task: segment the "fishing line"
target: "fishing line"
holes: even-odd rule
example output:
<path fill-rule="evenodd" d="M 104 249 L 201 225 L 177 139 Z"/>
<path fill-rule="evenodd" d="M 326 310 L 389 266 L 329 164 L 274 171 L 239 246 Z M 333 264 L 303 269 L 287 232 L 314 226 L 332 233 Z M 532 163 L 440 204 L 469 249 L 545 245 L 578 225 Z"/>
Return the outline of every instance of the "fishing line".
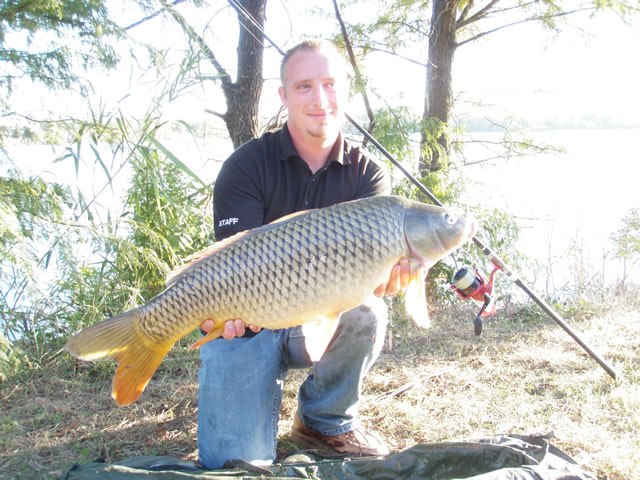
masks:
<path fill-rule="evenodd" d="M 477 237 L 473 235 L 472 240 L 485 256 L 500 270 L 505 274 L 520 288 L 553 320 L 587 352 L 613 379 L 617 379 L 617 371 L 603 358 L 586 344 L 558 313 L 532 290 L 525 282 L 511 271 L 503 260 Z M 345 116 L 354 127 L 369 141 L 427 197 L 437 206 L 444 206 L 435 195 L 399 163 L 372 135 L 350 116 L 345 112 Z M 284 57 L 285 52 L 270 38 L 266 34 L 263 28 L 237 0 L 227 0 L 231 6 L 257 28 L 268 42 Z"/>
<path fill-rule="evenodd" d="M 269 37 L 267 35 L 262 25 L 257 22 L 246 8 L 237 0 L 228 0 L 229 4 L 239 13 L 245 17 L 263 36 L 283 57 L 286 53 Z M 249 34 L 254 35 L 243 24 L 242 26 L 246 29 Z"/>

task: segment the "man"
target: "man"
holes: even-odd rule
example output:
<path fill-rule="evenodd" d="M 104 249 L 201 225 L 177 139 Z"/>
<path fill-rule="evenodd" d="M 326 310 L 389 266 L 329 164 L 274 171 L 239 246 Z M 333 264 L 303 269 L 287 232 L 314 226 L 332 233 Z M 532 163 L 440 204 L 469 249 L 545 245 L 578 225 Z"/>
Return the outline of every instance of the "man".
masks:
<path fill-rule="evenodd" d="M 300 327 L 271 331 L 244 325 L 244 318 L 225 322 L 223 338 L 202 345 L 199 377 L 198 442 L 201 462 L 208 468 L 220 468 L 226 461 L 240 459 L 259 464 L 269 464 L 275 459 L 278 416 L 284 379 L 289 368 L 312 368 L 312 372 L 300 388 L 292 435 L 299 447 L 316 449 L 328 455 L 360 456 L 387 454 L 389 449 L 379 440 L 356 425 L 356 419 L 362 381 L 380 353 L 387 323 L 386 305 L 380 297 L 400 293 L 410 281 L 408 261 L 403 260 L 391 271 L 388 284 L 379 286 L 368 303 L 343 314 L 336 331 L 319 362 L 312 362 L 306 352 Z M 367 153 L 343 139 L 340 129 L 348 87 L 347 69 L 343 58 L 332 45 L 318 42 L 304 42 L 289 51 L 282 61 L 280 97 L 288 112 L 287 123 L 279 130 L 268 133 L 239 147 L 225 162 L 215 183 L 214 216 L 216 239 L 220 240 L 247 229 L 254 228 L 300 210 L 323 207 L 345 201 L 389 193 L 390 183 L 384 169 L 369 158 Z M 214 321 L 205 321 L 202 330 L 211 330 Z"/>

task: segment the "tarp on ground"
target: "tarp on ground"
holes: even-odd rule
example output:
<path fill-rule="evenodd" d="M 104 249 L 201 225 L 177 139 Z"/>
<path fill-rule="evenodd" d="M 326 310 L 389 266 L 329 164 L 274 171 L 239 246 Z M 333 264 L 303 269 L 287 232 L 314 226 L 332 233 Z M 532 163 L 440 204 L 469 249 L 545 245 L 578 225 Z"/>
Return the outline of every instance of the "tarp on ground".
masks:
<path fill-rule="evenodd" d="M 403 451 L 383 457 L 372 457 L 353 459 L 319 459 L 310 452 L 304 452 L 290 457 L 282 463 L 265 468 L 252 466 L 241 461 L 235 462 L 232 467 L 214 470 L 205 470 L 196 462 L 167 457 L 135 457 L 111 464 L 97 462 L 73 465 L 60 480 L 132 480 L 136 479 L 153 480 L 235 480 L 239 478 L 298 479 L 327 479 L 370 480 L 427 479 L 449 480 L 458 479 L 489 480 L 596 480 L 594 476 L 581 467 L 567 455 L 551 444 L 547 435 L 501 435 L 477 440 L 416 445 Z"/>

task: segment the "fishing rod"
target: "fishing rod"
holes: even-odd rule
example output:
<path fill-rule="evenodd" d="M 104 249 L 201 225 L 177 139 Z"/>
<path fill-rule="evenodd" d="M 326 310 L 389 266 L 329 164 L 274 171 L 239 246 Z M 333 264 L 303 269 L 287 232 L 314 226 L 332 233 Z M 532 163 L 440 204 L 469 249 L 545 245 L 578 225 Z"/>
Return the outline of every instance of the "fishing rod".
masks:
<path fill-rule="evenodd" d="M 483 308 L 474 321 L 475 332 L 478 336 L 482 330 L 481 315 L 489 310 L 491 302 L 490 294 L 493 286 L 493 276 L 497 270 L 502 271 L 536 303 L 541 309 L 573 338 L 613 379 L 617 379 L 617 373 L 610 364 L 586 344 L 558 313 L 541 298 L 521 279 L 513 274 L 504 261 L 475 235 L 471 239 L 480 249 L 484 255 L 488 257 L 495 267 L 488 283 L 476 272 L 475 276 L 464 269 L 459 270 L 454 276 L 454 288 L 462 298 L 470 298 L 483 302 Z M 436 205 L 444 206 L 435 195 L 431 192 L 414 176 L 403 167 L 373 136 L 351 117 L 345 113 L 346 118 L 396 167 L 424 194 Z"/>
<path fill-rule="evenodd" d="M 512 272 L 504 261 L 478 238 L 475 234 L 471 239 L 485 256 L 489 258 L 495 267 L 487 283 L 477 271 L 475 275 L 466 269 L 459 270 L 454 276 L 454 290 L 464 299 L 470 298 L 483 306 L 474 321 L 474 330 L 477 336 L 482 332 L 482 317 L 493 313 L 494 309 L 491 296 L 494 274 L 499 270 L 505 274 L 520 288 L 553 320 L 568 334 L 615 380 L 617 376 L 617 372 L 609 363 L 586 344 L 558 313 L 541 298 L 521 279 Z M 397 161 L 372 135 L 350 116 L 345 113 L 347 120 L 370 142 L 426 196 L 437 206 L 444 206 L 435 195 Z M 278 52 L 284 55 L 284 51 L 270 38 L 266 34 L 263 28 L 237 0 L 228 0 L 229 4 L 240 14 L 245 17 Z"/>

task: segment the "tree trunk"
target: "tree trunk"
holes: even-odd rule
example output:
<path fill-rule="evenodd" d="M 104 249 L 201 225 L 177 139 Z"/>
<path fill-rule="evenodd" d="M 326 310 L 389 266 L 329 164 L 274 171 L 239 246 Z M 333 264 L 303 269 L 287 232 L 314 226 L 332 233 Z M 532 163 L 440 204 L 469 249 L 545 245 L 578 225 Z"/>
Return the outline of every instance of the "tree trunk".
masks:
<path fill-rule="evenodd" d="M 263 64 L 264 36 L 263 32 L 265 16 L 266 0 L 234 0 L 231 4 L 237 11 L 240 28 L 237 52 L 237 80 L 233 82 L 224 67 L 220 64 L 215 55 L 204 40 L 166 0 L 160 0 L 163 6 L 181 26 L 187 35 L 197 43 L 203 53 L 218 72 L 227 107 L 227 111 L 223 114 L 211 111 L 209 112 L 223 119 L 229 132 L 234 148 L 258 136 L 258 110 L 263 84 L 262 70 Z M 240 13 L 236 6 L 238 2 L 244 13 Z M 252 17 L 253 22 L 246 16 Z"/>
<path fill-rule="evenodd" d="M 452 69 L 453 59 L 456 47 L 456 13 L 458 0 L 433 0 L 431 31 L 429 37 L 428 60 L 426 72 L 426 91 L 423 118 L 423 129 L 421 137 L 421 153 L 419 170 L 421 175 L 440 170 L 443 166 L 449 151 L 448 140 L 444 134 L 439 135 L 437 141 L 440 148 L 429 141 L 430 134 L 426 130 L 429 119 L 435 118 L 444 124 L 448 123 L 452 104 Z"/>
<path fill-rule="evenodd" d="M 235 148 L 258 136 L 258 110 L 263 84 L 263 78 L 262 74 L 263 64 L 264 36 L 262 32 L 264 25 L 266 0 L 239 0 L 242 6 L 261 28 L 259 28 L 251 22 L 242 14 L 238 13 L 240 28 L 237 52 L 238 63 L 237 80 L 233 83 L 223 82 L 223 89 L 227 105 L 227 111 L 223 117 Z"/>

